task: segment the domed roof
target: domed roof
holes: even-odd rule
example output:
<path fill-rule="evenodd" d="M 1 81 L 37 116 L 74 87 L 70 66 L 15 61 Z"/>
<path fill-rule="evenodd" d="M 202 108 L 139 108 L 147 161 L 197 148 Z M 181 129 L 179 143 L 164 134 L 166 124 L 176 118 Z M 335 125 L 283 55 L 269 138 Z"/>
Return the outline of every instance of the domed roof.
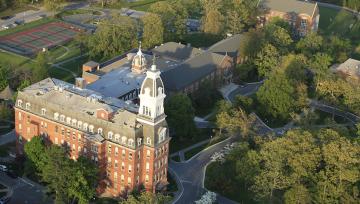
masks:
<path fill-rule="evenodd" d="M 141 87 L 141 94 L 146 94 L 148 91 L 148 94 L 152 97 L 156 97 L 160 95 L 160 94 L 164 94 L 164 85 L 160 76 L 160 71 L 156 69 L 155 61 L 155 57 L 154 59 L 154 63 L 151 67 L 151 70 L 149 70 L 148 69 L 146 78 L 145 78 Z"/>
<path fill-rule="evenodd" d="M 147 62 L 145 57 L 141 50 L 141 45 L 140 43 L 139 49 L 137 53 L 134 57 L 132 61 L 132 71 L 139 73 L 141 73 L 145 71 L 146 70 Z"/>

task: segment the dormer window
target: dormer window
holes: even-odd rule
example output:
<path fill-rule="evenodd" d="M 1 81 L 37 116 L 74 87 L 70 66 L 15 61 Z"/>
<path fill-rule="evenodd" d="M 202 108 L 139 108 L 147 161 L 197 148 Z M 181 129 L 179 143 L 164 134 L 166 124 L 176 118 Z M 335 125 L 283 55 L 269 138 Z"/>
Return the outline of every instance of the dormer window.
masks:
<path fill-rule="evenodd" d="M 66 119 L 67 124 L 71 124 L 71 119 L 72 118 L 68 117 Z"/>
<path fill-rule="evenodd" d="M 147 137 L 147 144 L 151 145 L 151 138 L 149 137 Z"/>
<path fill-rule="evenodd" d="M 128 141 L 128 145 L 131 146 L 135 145 L 134 144 L 134 143 L 133 139 L 129 139 Z"/>
<path fill-rule="evenodd" d="M 166 136 L 166 133 L 167 129 L 165 128 L 160 128 L 159 131 L 159 137 L 158 142 L 160 143 L 165 140 Z"/>
<path fill-rule="evenodd" d="M 108 132 L 108 139 L 111 139 L 112 141 L 113 136 L 113 132 Z"/>
<path fill-rule="evenodd" d="M 103 133 L 103 129 L 102 128 L 98 128 L 98 134 L 102 135 Z"/>
<path fill-rule="evenodd" d="M 120 142 L 120 135 L 119 134 L 115 134 L 115 140 L 116 142 Z"/>
<path fill-rule="evenodd" d="M 43 108 L 41 110 L 41 115 L 45 116 L 46 114 L 46 110 L 47 109 Z"/>
<path fill-rule="evenodd" d="M 54 113 L 54 118 L 55 120 L 59 120 L 59 113 L 55 112 L 57 113 Z"/>
<path fill-rule="evenodd" d="M 88 130 L 88 125 L 89 124 L 85 123 L 83 125 L 83 130 L 86 131 Z"/>
<path fill-rule="evenodd" d="M 26 103 L 26 108 L 25 106 L 26 110 L 30 110 L 31 104 L 30 103 Z"/>
<path fill-rule="evenodd" d="M 77 120 L 76 119 L 72 119 L 72 126 L 76 127 L 77 125 Z"/>
<path fill-rule="evenodd" d="M 94 126 L 93 125 L 89 125 L 89 132 L 94 133 Z"/>
<path fill-rule="evenodd" d="M 122 138 L 122 143 L 125 144 L 126 144 L 127 139 L 124 135 Z"/>
<path fill-rule="evenodd" d="M 142 141 L 142 138 L 138 138 L 137 140 L 138 146 L 140 146 Z"/>
<path fill-rule="evenodd" d="M 63 122 L 65 121 L 65 116 L 63 115 L 60 116 L 60 121 Z"/>
<path fill-rule="evenodd" d="M 23 104 L 22 100 L 18 100 L 17 103 L 18 107 L 22 107 L 22 102 Z"/>
<path fill-rule="evenodd" d="M 82 121 L 78 121 L 78 128 L 81 129 L 82 127 Z"/>

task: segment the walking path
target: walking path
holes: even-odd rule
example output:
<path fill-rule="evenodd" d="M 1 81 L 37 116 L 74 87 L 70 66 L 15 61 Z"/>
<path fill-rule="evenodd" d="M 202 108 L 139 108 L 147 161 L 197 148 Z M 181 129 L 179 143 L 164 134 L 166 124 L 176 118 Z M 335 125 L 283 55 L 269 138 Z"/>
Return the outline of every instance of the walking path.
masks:
<path fill-rule="evenodd" d="M 13 142 L 16 140 L 15 131 L 16 130 L 12 130 L 12 131 L 6 134 L 0 136 L 0 145 L 2 145 Z"/>

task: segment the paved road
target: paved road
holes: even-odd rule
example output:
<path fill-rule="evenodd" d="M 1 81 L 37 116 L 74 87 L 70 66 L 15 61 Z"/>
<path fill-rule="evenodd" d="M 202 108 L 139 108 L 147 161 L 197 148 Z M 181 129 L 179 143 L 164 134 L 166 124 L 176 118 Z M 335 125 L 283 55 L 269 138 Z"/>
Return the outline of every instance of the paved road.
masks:
<path fill-rule="evenodd" d="M 229 94 L 228 97 L 231 102 L 233 102 L 235 101 L 235 97 L 238 95 L 248 96 L 256 92 L 258 89 L 262 84 L 262 82 L 258 82 L 260 83 L 250 83 L 242 87 L 240 86 Z"/>
<path fill-rule="evenodd" d="M 230 137 L 230 138 L 208 148 L 199 153 L 189 160 L 185 162 L 176 162 L 170 161 L 169 166 L 170 172 L 174 173 L 178 184 L 180 191 L 176 196 L 173 203 L 180 204 L 191 204 L 195 201 L 200 199 L 204 192 L 206 192 L 203 181 L 205 176 L 205 171 L 207 164 L 211 162 L 211 157 L 214 153 L 219 151 L 227 145 L 237 140 L 237 137 Z M 226 204 L 237 203 L 219 195 L 218 194 L 217 199 L 218 203 L 224 203 Z"/>
<path fill-rule="evenodd" d="M 2 145 L 12 142 L 16 140 L 15 131 L 16 130 L 12 130 L 12 131 L 4 135 L 1 135 L 0 138 L 0 145 Z"/>
<path fill-rule="evenodd" d="M 15 179 L 12 178 L 7 176 L 4 172 L 0 172 L 0 183 L 4 184 L 8 187 L 9 187 L 11 192 L 9 193 L 12 195 L 9 204 L 43 204 L 52 203 L 48 197 L 47 199 L 45 192 L 45 188 L 26 179 L 19 178 Z"/>

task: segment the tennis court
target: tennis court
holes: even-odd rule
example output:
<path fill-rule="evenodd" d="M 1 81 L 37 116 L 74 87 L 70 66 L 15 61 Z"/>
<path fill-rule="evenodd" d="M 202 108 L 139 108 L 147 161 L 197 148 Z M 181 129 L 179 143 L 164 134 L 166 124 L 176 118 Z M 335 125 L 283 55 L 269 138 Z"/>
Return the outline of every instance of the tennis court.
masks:
<path fill-rule="evenodd" d="M 44 48 L 48 49 L 54 47 L 54 46 L 63 44 L 73 39 L 78 33 L 82 31 L 81 28 L 71 24 L 63 22 L 51 22 L 38 26 L 34 27 L 24 31 L 10 34 L 2 37 L 0 37 L 0 48 L 12 52 L 23 55 L 29 56 L 33 56 L 35 55 Z"/>

